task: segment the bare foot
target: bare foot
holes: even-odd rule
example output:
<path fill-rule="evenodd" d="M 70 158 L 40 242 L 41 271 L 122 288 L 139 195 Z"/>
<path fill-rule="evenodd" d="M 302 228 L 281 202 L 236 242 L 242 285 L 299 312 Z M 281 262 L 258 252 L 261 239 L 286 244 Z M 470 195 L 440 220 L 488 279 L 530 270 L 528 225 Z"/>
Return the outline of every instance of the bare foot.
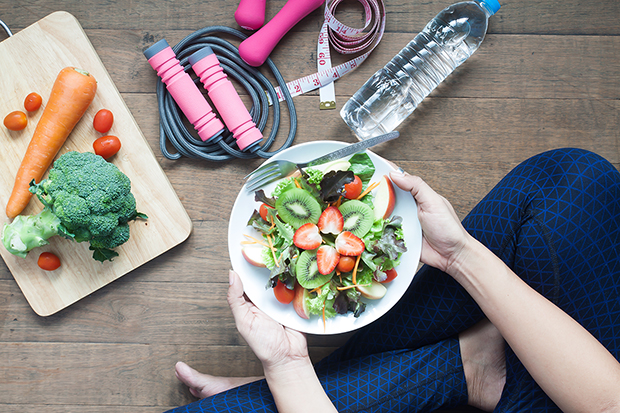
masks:
<path fill-rule="evenodd" d="M 485 411 L 493 411 L 500 399 L 506 380 L 506 366 L 504 349 L 505 343 L 503 338 L 495 326 L 485 319 L 459 335 L 459 340 L 468 393 L 468 404 Z"/>
<path fill-rule="evenodd" d="M 188 387 L 191 394 L 198 398 L 205 398 L 230 389 L 258 380 L 262 379 L 262 377 L 230 377 L 214 376 L 201 373 L 190 367 L 186 364 L 182 362 L 178 362 L 175 366 L 175 376 Z"/>

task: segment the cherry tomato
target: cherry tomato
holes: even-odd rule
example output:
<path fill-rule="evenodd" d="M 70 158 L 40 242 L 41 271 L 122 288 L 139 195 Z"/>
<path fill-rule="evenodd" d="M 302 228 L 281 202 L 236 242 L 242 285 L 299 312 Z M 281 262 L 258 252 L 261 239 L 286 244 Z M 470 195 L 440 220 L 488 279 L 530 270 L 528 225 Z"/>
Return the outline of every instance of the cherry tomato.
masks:
<path fill-rule="evenodd" d="M 350 199 L 356 199 L 362 192 L 362 182 L 360 178 L 356 175 L 354 181 L 348 184 L 345 184 L 344 189 L 345 187 L 345 198 Z"/>
<path fill-rule="evenodd" d="M 355 258 L 347 256 L 341 256 L 339 261 L 337 267 L 338 270 L 343 273 L 352 271 L 354 269 L 355 263 Z"/>
<path fill-rule="evenodd" d="M 101 156 L 105 159 L 107 159 L 114 155 L 119 151 L 121 147 L 121 143 L 118 137 L 109 135 L 98 138 L 94 141 L 93 146 L 95 153 L 96 154 Z"/>
<path fill-rule="evenodd" d="M 61 265 L 60 259 L 54 254 L 50 252 L 42 252 L 38 259 L 38 266 L 42 269 L 48 271 L 53 271 L 59 268 Z"/>
<path fill-rule="evenodd" d="M 13 131 L 17 131 L 22 130 L 26 127 L 28 122 L 27 117 L 25 113 L 21 111 L 15 111 L 8 114 L 4 119 L 4 126 L 8 129 Z"/>
<path fill-rule="evenodd" d="M 268 209 L 274 209 L 268 205 L 264 203 L 260 205 L 259 212 L 259 213 L 262 219 L 268 222 L 270 222 L 270 220 L 268 220 Z"/>
<path fill-rule="evenodd" d="M 95 130 L 101 133 L 107 133 L 111 129 L 114 119 L 112 112 L 106 109 L 100 109 L 96 114 L 93 120 L 93 125 Z"/>
<path fill-rule="evenodd" d="M 383 281 L 382 282 L 382 283 L 386 283 L 390 282 L 397 277 L 398 274 L 397 274 L 396 270 L 392 268 L 392 269 L 385 271 L 386 275 L 387 278 Z"/>
<path fill-rule="evenodd" d="M 276 299 L 280 302 L 284 304 L 290 304 L 293 299 L 295 294 L 294 290 L 289 290 L 286 286 L 282 281 L 278 280 L 276 287 L 274 288 L 274 292 Z"/>
<path fill-rule="evenodd" d="M 39 109 L 42 103 L 42 97 L 38 94 L 34 92 L 29 94 L 28 94 L 24 102 L 24 106 L 26 110 L 26 111 L 31 112 L 35 111 Z"/>

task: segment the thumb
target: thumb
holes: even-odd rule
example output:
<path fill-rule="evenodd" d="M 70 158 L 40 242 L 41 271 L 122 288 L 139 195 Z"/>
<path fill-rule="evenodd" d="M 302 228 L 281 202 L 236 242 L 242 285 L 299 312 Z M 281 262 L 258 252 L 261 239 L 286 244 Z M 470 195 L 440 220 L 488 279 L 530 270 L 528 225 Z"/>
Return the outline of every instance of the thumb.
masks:
<path fill-rule="evenodd" d="M 390 177 L 395 184 L 401 189 L 405 191 L 410 192 L 418 202 L 423 202 L 428 196 L 430 192 L 434 192 L 423 179 L 418 176 L 414 176 L 404 173 L 394 171 L 390 173 Z"/>
<path fill-rule="evenodd" d="M 247 302 L 244 296 L 243 285 L 241 280 L 238 274 L 235 271 L 231 270 L 229 272 L 229 287 L 227 297 L 228 302 L 232 312 L 235 319 L 241 319 L 247 312 L 247 306 L 245 305 Z"/>

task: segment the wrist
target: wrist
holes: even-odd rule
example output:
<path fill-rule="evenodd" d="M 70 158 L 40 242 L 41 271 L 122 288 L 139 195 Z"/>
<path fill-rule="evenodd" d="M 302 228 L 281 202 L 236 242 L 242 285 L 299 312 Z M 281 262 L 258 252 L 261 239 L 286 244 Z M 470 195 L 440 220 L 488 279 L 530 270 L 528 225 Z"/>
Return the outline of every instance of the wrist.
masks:
<path fill-rule="evenodd" d="M 301 379 L 301 376 L 314 375 L 314 367 L 309 357 L 301 357 L 299 358 L 292 358 L 270 363 L 263 362 L 263 370 L 265 375 L 268 380 L 270 378 L 277 381 L 296 380 Z"/>
<path fill-rule="evenodd" d="M 478 247 L 480 243 L 472 236 L 468 233 L 466 233 L 466 238 L 461 247 L 455 254 L 453 254 L 447 264 L 445 272 L 450 275 L 458 281 L 462 279 L 467 271 L 467 269 L 471 262 L 477 260 L 476 256 L 480 254 Z"/>

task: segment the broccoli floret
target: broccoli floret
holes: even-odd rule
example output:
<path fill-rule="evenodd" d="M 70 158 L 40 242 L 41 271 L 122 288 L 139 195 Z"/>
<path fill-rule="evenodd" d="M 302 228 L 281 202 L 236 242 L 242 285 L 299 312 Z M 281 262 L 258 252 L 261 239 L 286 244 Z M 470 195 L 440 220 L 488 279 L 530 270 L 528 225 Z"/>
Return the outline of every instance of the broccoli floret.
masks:
<path fill-rule="evenodd" d="M 3 243 L 9 252 L 24 258 L 28 251 L 36 247 L 48 244 L 47 239 L 56 234 L 80 242 L 88 241 L 93 252 L 93 258 L 100 261 L 108 260 L 119 254 L 112 250 L 129 240 L 129 229 L 128 222 L 137 218 L 148 218 L 137 211 L 135 198 L 131 192 L 131 184 L 129 178 L 116 167 L 99 156 L 92 153 L 67 152 L 56 160 L 46 179 L 37 184 L 31 183 L 30 191 L 36 195 L 44 205 L 43 211 L 35 216 L 19 216 L 10 224 L 4 227 L 2 237 Z"/>

